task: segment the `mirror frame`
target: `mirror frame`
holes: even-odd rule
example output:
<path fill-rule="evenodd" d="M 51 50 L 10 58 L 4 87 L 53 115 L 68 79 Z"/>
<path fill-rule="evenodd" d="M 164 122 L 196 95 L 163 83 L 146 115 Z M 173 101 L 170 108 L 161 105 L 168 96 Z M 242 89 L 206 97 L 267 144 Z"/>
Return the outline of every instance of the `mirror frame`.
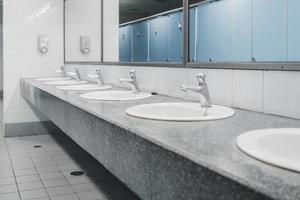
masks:
<path fill-rule="evenodd" d="M 74 62 L 66 61 L 65 48 L 65 41 L 66 37 L 65 32 L 65 0 L 64 3 L 63 19 L 64 39 L 64 63 L 67 64 L 95 65 L 109 65 L 124 66 L 147 67 L 165 67 L 188 68 L 193 68 L 216 69 L 225 69 L 248 70 L 263 70 L 286 71 L 300 71 L 300 62 L 289 61 L 277 62 L 263 62 L 259 61 L 255 62 L 189 62 L 189 0 L 182 0 L 183 10 L 183 60 L 181 63 L 161 62 L 109 62 L 103 60 L 103 49 L 104 51 L 103 36 L 104 30 L 103 23 L 104 19 L 103 12 L 103 1 L 105 0 L 101 0 L 101 22 L 100 26 L 101 30 L 101 62 Z M 210 2 L 215 0 L 205 0 L 202 2 Z"/>

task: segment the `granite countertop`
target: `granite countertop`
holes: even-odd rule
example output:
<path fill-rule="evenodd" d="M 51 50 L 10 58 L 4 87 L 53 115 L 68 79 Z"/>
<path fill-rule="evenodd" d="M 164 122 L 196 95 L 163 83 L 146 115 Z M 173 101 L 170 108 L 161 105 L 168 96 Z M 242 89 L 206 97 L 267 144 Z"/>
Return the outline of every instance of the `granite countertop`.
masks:
<path fill-rule="evenodd" d="M 183 100 L 160 95 L 157 95 L 145 100 L 116 102 L 108 101 L 92 101 L 81 98 L 79 95 L 86 92 L 74 92 L 57 90 L 56 86 L 46 85 L 33 79 L 21 79 L 24 83 L 29 84 L 61 99 L 94 115 L 110 122 L 139 136 L 165 148 L 189 159 L 220 174 L 267 195 L 275 199 L 285 200 L 296 199 L 300 199 L 300 173 L 294 172 L 269 165 L 247 156 L 238 149 L 235 142 L 237 136 L 245 132 L 257 129 L 270 128 L 300 128 L 300 120 L 291 119 L 249 111 L 237 109 L 235 116 L 223 120 L 199 122 L 172 122 L 148 120 L 131 117 L 125 114 L 125 110 L 131 106 L 148 103 L 165 102 L 177 102 Z"/>

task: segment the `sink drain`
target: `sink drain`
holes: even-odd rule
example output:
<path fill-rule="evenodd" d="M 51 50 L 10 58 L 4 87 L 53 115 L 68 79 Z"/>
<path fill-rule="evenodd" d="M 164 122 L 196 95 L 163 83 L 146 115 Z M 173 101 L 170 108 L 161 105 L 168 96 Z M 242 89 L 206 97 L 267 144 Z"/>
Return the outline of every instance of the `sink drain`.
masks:
<path fill-rule="evenodd" d="M 32 147 L 37 148 L 41 148 L 43 146 L 41 145 L 35 145 Z"/>
<path fill-rule="evenodd" d="M 84 172 L 80 171 L 74 171 L 70 173 L 72 176 L 80 176 L 84 175 Z"/>

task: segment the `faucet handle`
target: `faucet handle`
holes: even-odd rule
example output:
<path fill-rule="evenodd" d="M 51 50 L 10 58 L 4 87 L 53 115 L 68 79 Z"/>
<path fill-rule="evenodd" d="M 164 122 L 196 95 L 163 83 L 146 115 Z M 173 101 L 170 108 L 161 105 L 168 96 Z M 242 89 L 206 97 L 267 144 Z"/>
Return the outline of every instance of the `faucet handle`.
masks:
<path fill-rule="evenodd" d="M 134 70 L 130 70 L 129 73 L 131 78 L 135 78 L 136 76 L 136 71 Z"/>
<path fill-rule="evenodd" d="M 74 71 L 75 73 L 79 73 L 79 68 L 78 67 L 74 67 Z"/>
<path fill-rule="evenodd" d="M 102 70 L 98 68 L 97 70 L 96 68 L 96 73 L 98 76 L 102 75 Z"/>
<path fill-rule="evenodd" d="M 199 85 L 203 85 L 206 84 L 206 74 L 204 73 L 198 73 L 197 76 L 197 78 Z"/>

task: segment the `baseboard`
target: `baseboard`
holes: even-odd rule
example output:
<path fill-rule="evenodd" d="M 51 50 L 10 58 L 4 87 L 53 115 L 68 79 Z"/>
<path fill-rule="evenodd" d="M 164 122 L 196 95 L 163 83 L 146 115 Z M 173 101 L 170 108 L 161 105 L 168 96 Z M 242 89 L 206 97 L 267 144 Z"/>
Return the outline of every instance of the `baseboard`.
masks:
<path fill-rule="evenodd" d="M 50 121 L 43 121 L 39 122 L 35 122 L 17 123 L 11 123 L 5 124 L 5 126 L 4 137 L 8 137 L 27 136 L 38 135 L 49 134 L 59 130 L 59 128 Z"/>

